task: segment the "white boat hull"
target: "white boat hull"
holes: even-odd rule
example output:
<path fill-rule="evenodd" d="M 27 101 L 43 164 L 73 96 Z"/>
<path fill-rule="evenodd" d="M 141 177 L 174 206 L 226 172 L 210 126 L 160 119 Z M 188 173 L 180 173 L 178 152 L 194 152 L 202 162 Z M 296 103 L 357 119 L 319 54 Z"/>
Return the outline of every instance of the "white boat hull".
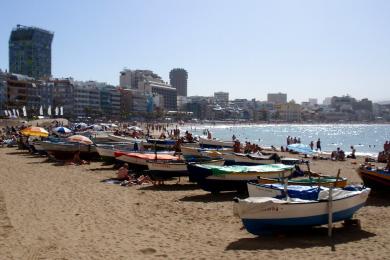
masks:
<path fill-rule="evenodd" d="M 237 155 L 233 153 L 225 153 L 224 152 L 223 157 L 226 161 L 233 161 L 238 164 L 246 164 L 250 165 L 265 164 L 274 164 L 275 162 L 275 160 L 267 159 L 262 160 L 250 158 L 251 157 L 241 156 Z"/>
<path fill-rule="evenodd" d="M 209 139 L 201 137 L 200 136 L 199 141 L 200 146 L 209 147 L 225 147 L 232 148 L 234 144 L 234 142 L 230 141 L 223 141 L 216 139 Z"/>
<path fill-rule="evenodd" d="M 290 199 L 289 201 L 268 197 L 250 197 L 243 200 L 238 200 L 234 205 L 234 213 L 238 215 L 242 220 L 245 227 L 250 233 L 258 235 L 271 232 L 274 230 L 288 228 L 303 226 L 313 226 L 326 224 L 328 221 L 328 200 L 317 201 Z M 334 222 L 344 220 L 352 217 L 355 212 L 364 205 L 371 189 L 367 188 L 362 191 L 350 192 L 349 195 L 332 201 L 332 217 Z"/>

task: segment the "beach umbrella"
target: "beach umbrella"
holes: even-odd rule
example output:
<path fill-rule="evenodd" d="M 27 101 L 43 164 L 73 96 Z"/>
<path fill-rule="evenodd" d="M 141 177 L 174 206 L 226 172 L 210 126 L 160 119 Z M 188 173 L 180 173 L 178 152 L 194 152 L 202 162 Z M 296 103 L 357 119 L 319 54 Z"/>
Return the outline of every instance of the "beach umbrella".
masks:
<path fill-rule="evenodd" d="M 293 151 L 305 154 L 312 154 L 316 152 L 310 148 L 310 146 L 303 144 L 298 143 L 296 144 L 292 144 L 287 146 L 288 149 Z"/>
<path fill-rule="evenodd" d="M 26 128 L 22 130 L 21 131 L 22 134 L 27 136 L 31 136 L 46 137 L 49 135 L 48 131 L 41 127 L 36 127 L 33 126 Z"/>
<path fill-rule="evenodd" d="M 53 128 L 53 132 L 60 134 L 69 134 L 73 132 L 69 129 L 65 127 L 61 126 L 59 127 Z"/>
<path fill-rule="evenodd" d="M 90 145 L 94 143 L 87 137 L 80 135 L 74 135 L 69 137 L 66 139 L 70 142 L 75 142 L 83 144 Z"/>

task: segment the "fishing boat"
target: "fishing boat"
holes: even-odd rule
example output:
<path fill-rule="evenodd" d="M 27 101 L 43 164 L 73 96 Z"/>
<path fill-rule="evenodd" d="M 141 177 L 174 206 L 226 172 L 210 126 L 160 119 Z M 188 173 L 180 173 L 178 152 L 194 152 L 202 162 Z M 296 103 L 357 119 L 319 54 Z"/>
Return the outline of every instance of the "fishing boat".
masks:
<path fill-rule="evenodd" d="M 380 169 L 377 168 L 370 165 L 361 165 L 357 170 L 358 173 L 365 185 L 371 188 L 376 191 L 390 191 L 390 170 Z"/>
<path fill-rule="evenodd" d="M 72 142 L 67 142 L 61 141 L 57 142 L 49 141 L 43 141 L 39 143 L 42 149 L 50 153 L 55 157 L 58 159 L 68 159 L 73 157 L 75 153 L 75 152 L 80 151 L 80 157 L 83 158 L 88 158 L 88 159 L 97 157 L 98 155 L 96 148 L 96 145 L 92 144 L 84 144 Z"/>
<path fill-rule="evenodd" d="M 177 140 L 169 139 L 147 139 L 147 143 L 152 146 L 154 146 L 158 148 L 168 149 L 172 149 L 175 144 L 176 144 Z"/>
<path fill-rule="evenodd" d="M 120 142 L 130 142 L 135 143 L 133 142 L 138 142 L 140 143 L 142 141 L 146 143 L 147 142 L 146 139 L 140 139 L 134 138 L 127 136 L 121 136 L 112 134 L 108 134 L 107 137 L 113 141 Z"/>
<path fill-rule="evenodd" d="M 218 148 L 224 147 L 229 148 L 233 148 L 234 142 L 232 141 L 223 141 L 219 139 L 216 138 L 210 139 L 203 137 L 199 137 L 199 143 L 200 147 L 205 148 L 213 148 L 220 147 Z"/>
<path fill-rule="evenodd" d="M 235 199 L 234 208 L 234 213 L 239 216 L 248 232 L 257 235 L 268 234 L 277 231 L 281 231 L 328 224 L 329 218 L 331 216 L 332 223 L 352 218 L 355 212 L 364 206 L 371 189 L 362 186 L 342 189 L 338 188 L 333 189 L 323 188 L 316 188 L 304 186 L 288 187 L 288 197 L 283 192 L 284 188 L 282 184 L 278 186 L 265 186 L 264 190 L 268 190 L 267 196 L 255 197 L 251 197 L 244 199 Z M 332 206 L 330 211 L 329 206 L 330 200 Z M 331 192 L 331 199 L 329 198 Z"/>
<path fill-rule="evenodd" d="M 203 148 L 195 147 L 181 146 L 181 151 L 182 155 L 186 158 L 190 158 L 207 157 L 222 158 L 222 154 L 225 153 L 232 152 L 232 148 Z"/>
<path fill-rule="evenodd" d="M 246 193 L 247 189 L 246 183 L 251 180 L 256 180 L 259 176 L 271 178 L 276 178 L 286 176 L 291 174 L 295 166 L 288 166 L 281 164 L 258 165 L 254 166 L 241 166 L 237 165 L 229 166 L 219 166 L 211 165 L 191 164 L 190 162 L 187 166 L 189 173 L 189 179 L 191 182 L 195 182 L 204 190 L 214 193 L 222 191 L 236 191 Z"/>
<path fill-rule="evenodd" d="M 153 177 L 157 179 L 165 179 L 173 177 L 188 176 L 187 161 L 183 160 L 151 160 L 147 161 L 147 165 L 150 172 Z M 224 164 L 224 159 L 205 159 L 207 158 L 198 161 L 195 163 L 201 164 L 214 165 L 218 165 L 220 166 Z"/>
<path fill-rule="evenodd" d="M 115 144 L 106 143 L 102 144 L 96 144 L 96 149 L 99 154 L 102 160 L 107 162 L 111 162 L 115 161 L 115 153 L 116 151 L 129 152 L 135 152 L 134 149 L 134 143 L 117 143 Z"/>
<path fill-rule="evenodd" d="M 322 175 L 318 177 L 300 177 L 288 179 L 288 185 L 292 185 L 313 186 L 336 187 L 337 187 L 341 188 L 346 186 L 347 184 L 347 178 L 343 177 L 338 177 Z M 266 178 L 260 177 L 257 182 L 259 184 L 268 184 L 283 183 L 283 178 Z"/>
<path fill-rule="evenodd" d="M 241 153 L 223 153 L 223 158 L 225 159 L 226 165 L 249 165 L 270 164 L 274 164 L 280 161 L 280 157 L 276 153 L 264 155 L 260 153 L 253 153 L 249 154 Z"/>
<path fill-rule="evenodd" d="M 147 167 L 147 162 L 151 160 L 164 160 L 166 161 L 179 160 L 179 158 L 180 157 L 169 154 L 163 153 L 154 153 L 150 152 L 144 153 L 129 152 L 115 151 L 115 156 L 117 160 L 121 161 L 135 165 Z"/>

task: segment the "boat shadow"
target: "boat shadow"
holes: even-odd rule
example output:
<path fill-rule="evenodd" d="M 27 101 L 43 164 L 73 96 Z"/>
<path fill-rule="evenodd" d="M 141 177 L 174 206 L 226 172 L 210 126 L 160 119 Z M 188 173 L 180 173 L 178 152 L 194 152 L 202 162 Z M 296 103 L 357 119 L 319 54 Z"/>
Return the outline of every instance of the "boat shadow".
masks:
<path fill-rule="evenodd" d="M 375 206 L 380 207 L 384 206 L 386 207 L 390 206 L 390 199 L 387 198 L 387 194 L 378 192 L 374 193 L 371 193 L 367 200 L 365 205 L 368 206 Z"/>
<path fill-rule="evenodd" d="M 102 168 L 92 168 L 88 170 L 93 171 L 95 172 L 98 171 L 113 171 L 117 170 L 113 167 L 108 167 L 110 168 L 104 167 Z"/>
<path fill-rule="evenodd" d="M 362 230 L 357 227 L 346 227 L 342 226 L 333 228 L 333 234 L 330 239 L 327 235 L 328 230 L 327 227 L 320 227 L 308 229 L 303 229 L 293 232 L 292 231 L 281 234 L 277 234 L 257 237 L 253 238 L 242 238 L 229 244 L 225 250 L 281 250 L 297 248 L 306 249 L 304 248 L 319 247 L 330 247 L 332 251 L 336 251 L 336 246 L 338 245 L 369 238 L 375 236 L 377 234 Z"/>
<path fill-rule="evenodd" d="M 195 184 L 178 184 L 174 183 L 176 184 L 168 184 L 156 185 L 140 187 L 138 190 L 145 190 L 164 191 L 184 191 L 200 189 L 198 188 L 200 187 Z"/>
<path fill-rule="evenodd" d="M 12 152 L 8 152 L 5 154 L 10 155 L 28 155 L 30 154 L 28 150 L 18 150 L 20 151 Z"/>
<path fill-rule="evenodd" d="M 232 201 L 236 197 L 240 197 L 240 195 L 236 192 L 223 192 L 225 193 L 212 194 L 214 193 L 209 193 L 198 195 L 196 195 L 186 196 L 180 199 L 179 200 L 183 202 L 205 202 L 203 203 L 212 202 L 217 202 Z"/>

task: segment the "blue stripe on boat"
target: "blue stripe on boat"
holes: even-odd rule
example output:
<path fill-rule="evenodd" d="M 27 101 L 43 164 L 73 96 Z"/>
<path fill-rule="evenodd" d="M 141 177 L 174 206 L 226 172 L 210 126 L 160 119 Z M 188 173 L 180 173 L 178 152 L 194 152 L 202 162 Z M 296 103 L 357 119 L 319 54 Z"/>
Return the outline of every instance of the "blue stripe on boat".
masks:
<path fill-rule="evenodd" d="M 242 219 L 244 225 L 247 231 L 255 235 L 268 234 L 278 230 L 285 230 L 297 228 L 302 228 L 302 226 L 314 226 L 323 225 L 328 223 L 328 214 L 314 216 L 294 218 L 276 219 Z M 333 222 L 341 221 L 343 220 L 352 218 L 353 214 L 365 204 L 363 203 L 358 205 L 351 208 L 333 213 Z"/>

